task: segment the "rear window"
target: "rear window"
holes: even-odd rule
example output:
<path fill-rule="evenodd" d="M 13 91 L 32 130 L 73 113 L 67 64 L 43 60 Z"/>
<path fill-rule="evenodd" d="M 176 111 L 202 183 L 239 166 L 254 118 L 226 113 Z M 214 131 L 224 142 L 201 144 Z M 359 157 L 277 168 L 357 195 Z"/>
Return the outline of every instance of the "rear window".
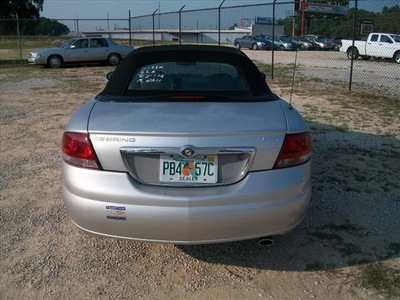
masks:
<path fill-rule="evenodd" d="M 138 68 L 131 78 L 127 91 L 137 92 L 144 91 L 157 91 L 186 92 L 190 91 L 203 92 L 222 92 L 234 94 L 237 93 L 244 95 L 251 94 L 246 80 L 240 71 L 234 66 L 226 63 L 210 62 L 186 62 L 166 62 L 144 65 Z"/>

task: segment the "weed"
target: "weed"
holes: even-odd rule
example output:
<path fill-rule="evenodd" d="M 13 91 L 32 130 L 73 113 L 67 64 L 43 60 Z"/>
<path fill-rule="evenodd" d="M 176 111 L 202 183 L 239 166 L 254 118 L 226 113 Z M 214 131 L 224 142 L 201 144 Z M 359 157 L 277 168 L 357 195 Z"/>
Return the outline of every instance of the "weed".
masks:
<path fill-rule="evenodd" d="M 315 263 L 308 264 L 306 265 L 305 270 L 308 271 L 322 270 L 324 267 L 323 263 L 319 262 L 313 262 Z"/>
<path fill-rule="evenodd" d="M 381 262 L 364 265 L 358 268 L 354 277 L 354 283 L 364 288 L 368 288 L 373 289 L 377 292 L 386 296 L 390 299 L 400 296 L 400 270 L 390 267 Z"/>
<path fill-rule="evenodd" d="M 343 240 L 343 238 L 337 234 L 335 233 L 330 233 L 318 232 L 314 232 L 310 234 L 310 235 L 315 237 L 321 240 L 332 241 L 342 242 Z"/>
<path fill-rule="evenodd" d="M 349 126 L 347 124 L 343 123 L 342 124 L 335 127 L 335 129 L 341 132 L 345 132 L 349 131 Z"/>
<path fill-rule="evenodd" d="M 397 257 L 400 253 L 400 243 L 391 243 L 388 248 L 388 253 L 389 251 L 390 255 L 397 255 Z"/>
<path fill-rule="evenodd" d="M 338 250 L 342 255 L 349 256 L 356 254 L 358 254 L 362 253 L 361 249 L 359 247 L 352 243 L 346 243 L 342 245 L 344 246 L 339 247 Z"/>

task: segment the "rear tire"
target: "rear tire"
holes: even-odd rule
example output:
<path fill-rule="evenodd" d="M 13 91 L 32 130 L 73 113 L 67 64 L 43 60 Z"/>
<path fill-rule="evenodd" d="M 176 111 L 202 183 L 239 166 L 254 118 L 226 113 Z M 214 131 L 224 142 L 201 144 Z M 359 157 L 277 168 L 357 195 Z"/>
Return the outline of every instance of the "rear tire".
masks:
<path fill-rule="evenodd" d="M 120 55 L 117 53 L 113 53 L 109 55 L 107 60 L 109 64 L 114 66 L 119 64 L 119 63 L 121 60 Z"/>
<path fill-rule="evenodd" d="M 53 55 L 49 57 L 47 62 L 47 66 L 51 68 L 58 68 L 60 67 L 62 63 L 62 59 L 61 57 L 56 55 Z"/>
<path fill-rule="evenodd" d="M 236 43 L 235 46 L 235 48 L 240 50 L 241 48 L 241 44 L 240 43 Z"/>
<path fill-rule="evenodd" d="M 280 50 L 285 50 L 285 46 L 281 45 L 279 47 Z"/>
<path fill-rule="evenodd" d="M 400 51 L 397 51 L 394 55 L 394 61 L 398 64 L 400 64 Z"/>
<path fill-rule="evenodd" d="M 357 48 L 354 48 L 350 47 L 347 51 L 347 55 L 348 59 L 357 59 L 359 57 L 359 53 Z"/>
<path fill-rule="evenodd" d="M 256 43 L 252 45 L 251 49 L 254 50 L 258 50 L 258 45 Z"/>

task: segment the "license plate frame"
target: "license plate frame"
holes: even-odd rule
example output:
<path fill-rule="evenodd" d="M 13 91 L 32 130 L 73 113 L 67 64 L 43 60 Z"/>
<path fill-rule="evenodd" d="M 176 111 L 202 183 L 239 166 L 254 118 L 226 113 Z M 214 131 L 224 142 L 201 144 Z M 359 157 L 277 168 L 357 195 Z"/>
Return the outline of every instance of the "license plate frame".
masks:
<path fill-rule="evenodd" d="M 159 179 L 162 183 L 185 184 L 215 184 L 218 180 L 218 155 L 200 155 L 188 158 L 180 155 L 160 155 L 160 162 Z"/>

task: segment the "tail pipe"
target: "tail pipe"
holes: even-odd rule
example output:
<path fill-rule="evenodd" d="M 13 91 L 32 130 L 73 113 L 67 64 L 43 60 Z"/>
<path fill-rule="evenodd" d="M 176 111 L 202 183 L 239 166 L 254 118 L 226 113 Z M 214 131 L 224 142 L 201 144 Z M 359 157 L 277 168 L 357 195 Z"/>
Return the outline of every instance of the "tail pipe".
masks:
<path fill-rule="evenodd" d="M 273 241 L 272 237 L 263 237 L 259 239 L 258 242 L 259 245 L 265 247 L 270 247 L 274 245 L 274 239 Z"/>

